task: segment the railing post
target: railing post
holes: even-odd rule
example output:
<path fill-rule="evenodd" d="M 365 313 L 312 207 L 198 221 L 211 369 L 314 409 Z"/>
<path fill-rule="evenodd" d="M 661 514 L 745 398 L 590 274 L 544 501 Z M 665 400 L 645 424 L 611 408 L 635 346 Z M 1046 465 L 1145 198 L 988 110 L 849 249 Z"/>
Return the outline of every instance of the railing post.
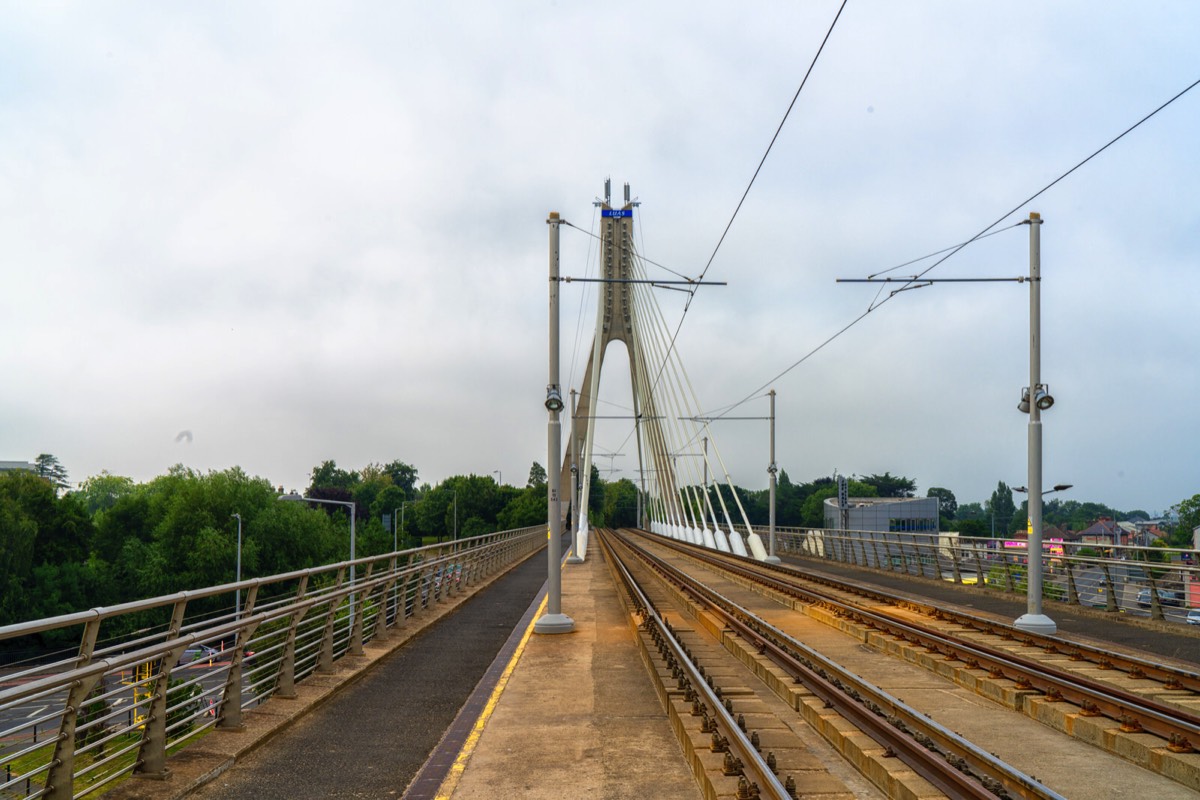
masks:
<path fill-rule="evenodd" d="M 179 649 L 170 651 L 160 662 L 158 672 L 151 695 L 151 702 L 143 726 L 142 740 L 138 756 L 139 765 L 134 768 L 134 775 L 160 780 L 170 776 L 166 765 L 166 723 L 170 677 L 176 661 L 183 651 Z M 176 638 L 182 626 L 187 600 L 176 601 L 168 629 L 167 638 Z"/>
<path fill-rule="evenodd" d="M 958 585 L 962 585 L 963 581 L 961 575 L 959 563 L 959 547 L 951 544 L 950 549 L 953 568 L 954 582 Z"/>
<path fill-rule="evenodd" d="M 216 725 L 216 729 L 233 732 L 244 730 L 241 714 L 242 692 L 242 678 L 244 655 L 248 642 L 259 627 L 259 623 L 248 623 L 238 631 L 233 654 L 224 689 L 217 713 L 218 717 Z M 258 584 L 250 587 L 243 613 L 244 617 L 252 616 L 258 589 Z"/>
<path fill-rule="evenodd" d="M 97 675 L 84 681 L 80 681 L 70 688 L 60 722 L 58 737 L 46 777 L 44 796 L 56 800 L 70 800 L 74 795 L 73 779 L 76 741 L 75 736 L 79 712 L 83 707 L 89 694 L 103 676 Z M 101 622 L 97 616 L 84 625 L 76 667 L 90 665 Z"/>
<path fill-rule="evenodd" d="M 1116 598 L 1117 589 L 1113 582 L 1108 563 L 1105 560 L 1101 565 L 1105 577 L 1106 593 L 1106 612 L 1115 613 L 1120 611 Z"/>
<path fill-rule="evenodd" d="M 364 609 L 370 591 L 358 591 L 357 596 L 351 595 L 353 621 L 349 646 L 347 654 L 353 656 L 363 656 Z M 368 564 L 363 582 L 369 582 L 373 571 L 374 563 Z"/>
<path fill-rule="evenodd" d="M 297 631 L 300 621 L 306 616 L 308 609 L 301 609 L 291 615 L 281 659 L 276 688 L 273 696 L 285 699 L 294 699 L 297 695 L 295 691 L 295 654 Z M 300 581 L 296 597 L 297 603 L 305 596 L 308 579 L 308 575 L 304 575 Z"/>
<path fill-rule="evenodd" d="M 388 568 L 390 576 L 389 580 L 384 584 L 381 595 L 381 610 L 383 625 L 379 622 L 380 618 L 377 614 L 373 637 L 382 642 L 389 639 L 389 628 L 396 623 L 396 601 L 394 591 L 397 581 L 397 555 L 393 554 L 388 561 Z M 388 614 L 389 604 L 391 608 L 392 623 L 388 624 Z"/>
<path fill-rule="evenodd" d="M 1072 605 L 1081 605 L 1079 598 L 1074 573 L 1074 564 L 1072 559 L 1066 559 L 1065 561 L 1067 572 L 1068 598 L 1068 603 Z"/>
<path fill-rule="evenodd" d="M 1165 619 L 1158 594 L 1157 583 L 1148 566 L 1144 568 L 1149 583 L 1151 607 L 1150 614 L 1150 619 L 1160 621 Z"/>
<path fill-rule="evenodd" d="M 328 606 L 317 665 L 314 671 L 324 674 L 332 672 L 333 650 L 337 611 L 342 600 L 331 598 L 327 601 Z M 345 575 L 345 567 L 339 569 L 336 584 L 339 589 L 342 585 Z"/>
<path fill-rule="evenodd" d="M 987 582 L 982 562 L 981 556 L 977 547 L 974 549 L 974 556 L 976 564 L 977 586 L 982 588 L 986 588 Z"/>

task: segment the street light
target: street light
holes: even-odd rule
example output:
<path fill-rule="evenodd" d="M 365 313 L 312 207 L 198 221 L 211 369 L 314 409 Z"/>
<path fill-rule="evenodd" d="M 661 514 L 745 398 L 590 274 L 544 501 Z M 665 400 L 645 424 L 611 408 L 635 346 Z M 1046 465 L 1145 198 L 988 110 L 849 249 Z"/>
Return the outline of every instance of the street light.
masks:
<path fill-rule="evenodd" d="M 502 477 L 502 470 L 495 470 L 492 474 L 498 475 L 497 485 L 500 486 L 503 484 Z"/>
<path fill-rule="evenodd" d="M 349 622 L 352 629 L 354 622 L 354 613 L 356 598 L 356 594 L 353 590 L 356 582 L 356 572 L 354 562 L 356 555 L 355 520 L 356 504 L 352 501 L 346 501 L 305 497 L 294 491 L 287 494 L 280 495 L 278 499 L 282 501 L 297 502 L 313 502 L 326 504 L 346 506 L 349 510 L 350 522 L 350 582 L 352 590 L 350 596 Z"/>
<path fill-rule="evenodd" d="M 238 513 L 234 513 L 230 516 L 237 519 L 238 526 L 237 535 L 237 548 L 236 571 L 235 582 L 240 583 L 241 579 L 242 532 L 242 516 Z M 241 605 L 240 602 L 240 586 L 235 592 L 235 619 L 240 620 Z"/>

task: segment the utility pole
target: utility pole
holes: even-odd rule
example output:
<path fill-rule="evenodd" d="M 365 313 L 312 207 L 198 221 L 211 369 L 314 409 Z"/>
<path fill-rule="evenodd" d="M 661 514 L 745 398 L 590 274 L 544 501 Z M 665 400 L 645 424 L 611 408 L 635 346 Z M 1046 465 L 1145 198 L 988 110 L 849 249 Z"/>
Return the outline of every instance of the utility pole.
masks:
<path fill-rule="evenodd" d="M 1028 405 L 1028 498 L 1030 527 L 1027 546 L 1028 573 L 1027 578 L 1027 613 L 1015 620 L 1014 625 L 1019 629 L 1052 636 L 1057 630 L 1057 624 L 1042 612 L 1042 434 L 1041 411 L 1054 403 L 1041 381 L 1040 372 L 1040 228 L 1042 221 L 1039 213 L 1034 212 L 1029 215 L 1030 303 L 1030 373 L 1027 399 L 1022 402 L 1021 409 Z"/>
<path fill-rule="evenodd" d="M 781 559 L 776 554 L 776 479 L 777 467 L 775 453 L 775 404 L 776 392 L 772 388 L 769 393 L 770 403 L 770 459 L 768 468 L 769 478 L 769 552 L 767 558 L 763 560 L 767 563 L 781 563 Z"/>
<path fill-rule="evenodd" d="M 560 499 L 561 469 L 561 424 L 559 416 L 563 408 L 559 379 L 559 227 L 561 223 L 559 212 L 550 212 L 547 222 L 549 229 L 549 283 L 548 382 L 544 405 L 548 413 L 547 437 L 548 455 L 547 505 L 548 513 L 548 567 L 547 612 L 534 623 L 535 633 L 552 634 L 572 632 L 575 622 L 561 611 L 561 503 Z"/>

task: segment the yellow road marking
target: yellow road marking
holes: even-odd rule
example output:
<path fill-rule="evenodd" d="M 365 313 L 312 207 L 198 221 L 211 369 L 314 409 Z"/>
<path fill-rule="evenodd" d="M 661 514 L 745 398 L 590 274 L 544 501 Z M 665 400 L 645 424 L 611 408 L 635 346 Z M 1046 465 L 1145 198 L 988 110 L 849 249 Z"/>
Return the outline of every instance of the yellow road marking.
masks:
<path fill-rule="evenodd" d="M 435 795 L 436 800 L 449 800 L 456 788 L 463 772 L 502 693 L 533 631 L 536 620 L 540 618 L 549 601 L 547 596 L 542 601 L 530 622 L 513 654 L 502 673 L 487 702 L 466 739 L 463 746 Z"/>

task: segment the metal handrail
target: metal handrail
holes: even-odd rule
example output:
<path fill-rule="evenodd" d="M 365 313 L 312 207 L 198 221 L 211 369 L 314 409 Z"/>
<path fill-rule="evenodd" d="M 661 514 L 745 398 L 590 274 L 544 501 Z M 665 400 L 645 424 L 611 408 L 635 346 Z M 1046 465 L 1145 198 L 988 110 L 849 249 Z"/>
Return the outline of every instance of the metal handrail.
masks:
<path fill-rule="evenodd" d="M 776 527 L 776 539 L 781 552 L 929 578 L 1024 594 L 1028 552 L 1023 548 L 1004 547 L 1005 539 L 949 538 L 944 532 L 908 532 Z M 1152 620 L 1168 619 L 1164 606 L 1200 607 L 1200 554 L 1197 550 L 1075 542 L 1043 543 L 1043 596 L 1072 605 L 1102 607 L 1111 612 L 1136 608 L 1147 611 Z M 1146 597 L 1131 595 L 1121 602 L 1110 588 L 1119 584 L 1128 586 Z M 1121 557 L 1095 555 L 1087 551 L 1112 551 Z"/>
<path fill-rule="evenodd" d="M 546 545 L 544 524 L 134 601 L 0 627 L 0 643 L 39 634 L 78 635 L 78 649 L 68 656 L 3 672 L 7 686 L 0 690 L 0 714 L 38 702 L 35 716 L 17 714 L 21 722 L 3 733 L 0 761 L 19 764 L 16 776 L 5 775 L 0 790 L 5 796 L 69 798 L 87 795 L 127 774 L 164 775 L 167 749 L 215 728 L 239 729 L 242 711 L 275 696 L 295 696 L 295 685 L 311 674 L 328 670 L 341 655 L 362 653 L 365 641 L 383 639 L 424 608 Z M 127 631 L 107 641 L 101 637 L 107 628 L 122 627 Z M 146 627 L 131 629 L 148 614 L 162 618 Z M 351 564 L 357 568 L 357 581 L 346 580 Z M 200 657 L 184 662 L 186 652 Z"/>

